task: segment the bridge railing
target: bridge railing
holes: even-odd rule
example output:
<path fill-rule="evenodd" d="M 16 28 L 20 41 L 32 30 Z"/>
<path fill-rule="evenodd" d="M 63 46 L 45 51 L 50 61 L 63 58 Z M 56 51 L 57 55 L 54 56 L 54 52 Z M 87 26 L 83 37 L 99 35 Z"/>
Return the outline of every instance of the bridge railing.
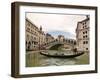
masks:
<path fill-rule="evenodd" d="M 67 41 L 53 41 L 45 45 L 45 48 L 48 49 L 53 46 L 57 44 L 66 44 L 72 46 L 73 48 L 75 44 L 73 42 L 71 43 L 70 41 L 70 43 Z"/>
<path fill-rule="evenodd" d="M 59 43 L 60 44 L 66 43 L 71 45 L 75 45 L 75 41 L 69 41 L 63 40 L 65 41 L 53 41 L 46 44 L 46 46 L 49 46 L 50 45 Z"/>

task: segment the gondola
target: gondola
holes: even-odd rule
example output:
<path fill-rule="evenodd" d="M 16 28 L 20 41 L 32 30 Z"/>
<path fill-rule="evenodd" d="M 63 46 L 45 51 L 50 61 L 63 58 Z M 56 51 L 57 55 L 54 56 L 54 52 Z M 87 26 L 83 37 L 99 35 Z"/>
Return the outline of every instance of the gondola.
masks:
<path fill-rule="evenodd" d="M 40 52 L 40 54 L 48 57 L 61 58 L 72 58 L 77 57 L 85 53 L 83 52 L 77 52 L 74 54 L 50 54 L 46 52 Z"/>

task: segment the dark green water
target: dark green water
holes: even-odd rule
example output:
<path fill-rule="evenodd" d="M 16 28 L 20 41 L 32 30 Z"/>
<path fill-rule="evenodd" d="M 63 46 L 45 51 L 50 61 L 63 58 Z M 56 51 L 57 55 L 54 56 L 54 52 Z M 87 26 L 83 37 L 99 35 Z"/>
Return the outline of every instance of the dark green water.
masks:
<path fill-rule="evenodd" d="M 26 67 L 33 67 L 46 66 L 57 66 L 70 65 L 76 65 L 89 64 L 89 53 L 86 53 L 80 56 L 73 58 L 52 58 L 41 55 L 38 51 L 33 52 L 35 51 L 30 51 L 26 53 Z M 50 51 L 51 50 L 47 51 L 50 52 Z"/>

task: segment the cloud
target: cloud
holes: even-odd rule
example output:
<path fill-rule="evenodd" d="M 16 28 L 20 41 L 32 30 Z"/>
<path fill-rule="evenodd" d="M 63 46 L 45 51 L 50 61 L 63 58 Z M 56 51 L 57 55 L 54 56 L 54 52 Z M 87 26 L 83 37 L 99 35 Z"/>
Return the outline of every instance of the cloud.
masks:
<path fill-rule="evenodd" d="M 26 17 L 29 19 L 39 27 L 40 27 L 40 24 L 43 28 L 43 31 L 47 32 L 52 31 L 57 31 L 55 30 L 59 31 L 70 32 L 70 33 L 75 35 L 75 33 L 76 35 L 75 30 L 77 26 L 77 22 L 84 20 L 86 17 L 86 15 L 69 15 L 65 14 L 67 15 L 61 14 L 52 14 L 38 13 L 28 13 L 27 12 Z"/>
<path fill-rule="evenodd" d="M 56 39 L 58 35 L 64 35 L 65 38 L 72 39 L 76 39 L 76 36 L 73 34 L 69 32 L 59 31 L 48 31 L 50 32 L 46 32 L 48 33 L 55 37 Z"/>

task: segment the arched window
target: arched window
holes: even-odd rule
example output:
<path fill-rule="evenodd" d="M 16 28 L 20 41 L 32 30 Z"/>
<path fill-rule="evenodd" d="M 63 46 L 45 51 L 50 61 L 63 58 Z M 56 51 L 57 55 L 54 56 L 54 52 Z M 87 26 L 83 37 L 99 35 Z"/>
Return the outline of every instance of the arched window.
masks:
<path fill-rule="evenodd" d="M 68 40 L 68 43 L 70 43 L 70 40 Z"/>
<path fill-rule="evenodd" d="M 29 36 L 28 33 L 26 37 L 27 39 L 28 40 L 29 40 Z"/>
<path fill-rule="evenodd" d="M 76 45 L 76 41 L 74 41 L 74 45 Z"/>
<path fill-rule="evenodd" d="M 26 44 L 27 46 L 27 42 L 26 40 Z"/>
<path fill-rule="evenodd" d="M 71 44 L 73 44 L 73 40 L 71 40 Z"/>
<path fill-rule="evenodd" d="M 29 41 L 28 45 L 31 46 L 31 42 Z"/>

